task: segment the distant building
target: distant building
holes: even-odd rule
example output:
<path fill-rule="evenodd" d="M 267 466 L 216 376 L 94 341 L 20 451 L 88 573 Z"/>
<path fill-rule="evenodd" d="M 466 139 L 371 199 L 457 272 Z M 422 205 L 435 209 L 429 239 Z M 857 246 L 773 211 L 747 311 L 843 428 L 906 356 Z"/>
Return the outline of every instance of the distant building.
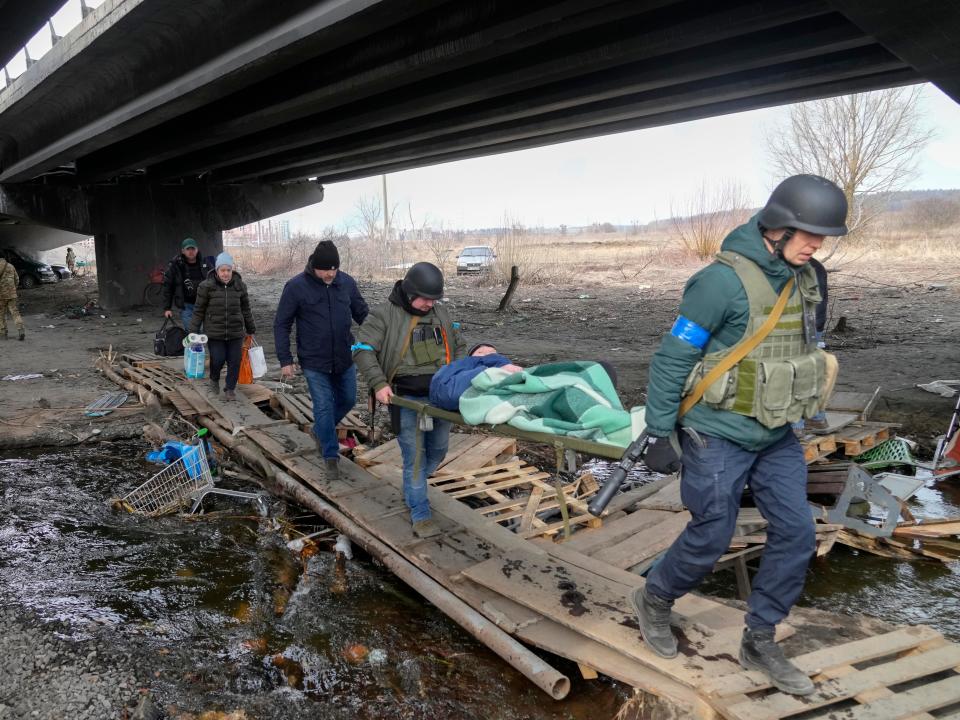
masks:
<path fill-rule="evenodd" d="M 285 219 L 260 221 L 236 228 L 223 231 L 223 243 L 225 247 L 257 247 L 265 245 L 275 245 L 287 243 L 291 237 L 290 222 Z"/>

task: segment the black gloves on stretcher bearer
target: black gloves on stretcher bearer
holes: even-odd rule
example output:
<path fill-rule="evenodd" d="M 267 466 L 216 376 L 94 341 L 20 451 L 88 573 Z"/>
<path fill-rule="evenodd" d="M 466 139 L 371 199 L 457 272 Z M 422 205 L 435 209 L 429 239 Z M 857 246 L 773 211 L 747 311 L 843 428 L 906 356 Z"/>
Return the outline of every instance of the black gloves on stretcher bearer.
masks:
<path fill-rule="evenodd" d="M 651 436 L 648 440 L 648 445 L 644 459 L 644 463 L 649 469 L 662 474 L 671 474 L 677 472 L 681 468 L 680 456 L 669 437 L 657 437 Z"/>

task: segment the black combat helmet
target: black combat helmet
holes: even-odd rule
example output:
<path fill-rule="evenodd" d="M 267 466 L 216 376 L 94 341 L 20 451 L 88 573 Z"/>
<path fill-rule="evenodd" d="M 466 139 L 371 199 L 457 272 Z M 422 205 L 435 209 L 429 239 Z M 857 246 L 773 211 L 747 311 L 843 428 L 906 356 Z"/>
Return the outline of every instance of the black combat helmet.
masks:
<path fill-rule="evenodd" d="M 401 288 L 409 298 L 420 297 L 435 300 L 442 298 L 444 281 L 442 271 L 436 266 L 428 262 L 418 262 L 411 266 L 407 272 L 402 282 Z"/>
<path fill-rule="evenodd" d="M 837 185 L 821 176 L 802 174 L 787 178 L 774 189 L 767 203 L 758 216 L 758 223 L 765 229 L 795 228 L 819 235 L 840 236 L 847 234 L 846 219 L 848 209 L 846 197 Z"/>

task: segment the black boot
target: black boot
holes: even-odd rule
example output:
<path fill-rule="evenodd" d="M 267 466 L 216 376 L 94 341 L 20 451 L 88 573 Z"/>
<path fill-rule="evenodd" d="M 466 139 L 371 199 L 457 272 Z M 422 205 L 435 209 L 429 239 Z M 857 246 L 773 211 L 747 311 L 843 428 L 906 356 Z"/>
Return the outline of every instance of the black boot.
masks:
<path fill-rule="evenodd" d="M 338 458 L 326 458 L 324 461 L 326 476 L 328 480 L 334 481 L 339 480 L 339 465 Z"/>
<path fill-rule="evenodd" d="M 670 617 L 673 601 L 667 600 L 647 592 L 645 588 L 638 588 L 631 594 L 630 599 L 638 618 L 640 630 L 646 645 L 659 656 L 666 658 L 674 658 L 677 654 L 677 641 L 670 628 Z"/>
<path fill-rule="evenodd" d="M 774 628 L 759 628 L 755 629 L 745 628 L 740 649 L 739 658 L 740 663 L 745 669 L 761 671 L 769 677 L 773 685 L 783 692 L 795 695 L 808 695 L 814 692 L 815 686 L 808 676 L 787 659 L 779 646 L 774 640 Z"/>
<path fill-rule="evenodd" d="M 210 390 L 213 395 L 218 395 L 220 392 L 220 384 L 218 379 L 210 378 L 209 382 L 210 384 Z"/>

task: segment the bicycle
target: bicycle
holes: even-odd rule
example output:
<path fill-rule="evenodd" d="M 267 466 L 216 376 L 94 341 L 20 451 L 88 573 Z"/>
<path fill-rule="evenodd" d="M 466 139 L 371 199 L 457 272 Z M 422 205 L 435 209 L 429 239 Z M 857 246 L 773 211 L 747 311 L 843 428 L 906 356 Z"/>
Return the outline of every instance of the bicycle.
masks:
<path fill-rule="evenodd" d="M 156 308 L 160 308 L 163 304 L 163 283 L 164 273 L 163 266 L 156 266 L 148 275 L 149 281 L 144 289 L 142 299 L 144 305 Z"/>

